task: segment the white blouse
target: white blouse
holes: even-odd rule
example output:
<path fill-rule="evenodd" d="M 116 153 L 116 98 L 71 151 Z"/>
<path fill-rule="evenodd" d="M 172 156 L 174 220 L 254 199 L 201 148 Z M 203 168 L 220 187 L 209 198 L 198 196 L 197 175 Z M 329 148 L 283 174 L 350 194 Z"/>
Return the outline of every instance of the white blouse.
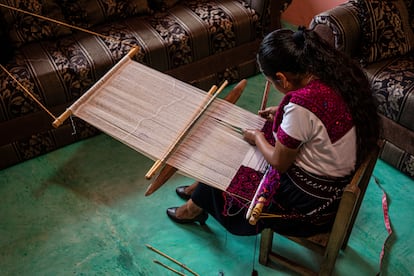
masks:
<path fill-rule="evenodd" d="M 286 134 L 295 139 L 301 141 L 300 149 L 294 164 L 313 174 L 337 177 L 341 177 L 349 175 L 353 171 L 356 161 L 356 155 L 357 151 L 356 144 L 356 133 L 355 126 L 353 127 L 333 144 L 324 125 L 320 119 L 313 113 L 307 109 L 294 103 L 288 103 L 284 108 L 284 116 L 280 126 Z"/>

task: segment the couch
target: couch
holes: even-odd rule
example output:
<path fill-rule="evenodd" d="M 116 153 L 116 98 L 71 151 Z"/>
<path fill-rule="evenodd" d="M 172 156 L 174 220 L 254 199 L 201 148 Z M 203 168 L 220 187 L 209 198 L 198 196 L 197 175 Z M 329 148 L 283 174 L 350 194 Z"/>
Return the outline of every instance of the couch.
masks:
<path fill-rule="evenodd" d="M 409 176 L 414 178 L 414 28 L 414 1 L 408 0 L 383 1 L 378 0 L 350 0 L 330 10 L 321 13 L 315 16 L 310 24 L 310 28 L 314 28 L 320 35 L 338 49 L 348 54 L 361 64 L 371 83 L 373 93 L 378 103 L 378 112 L 382 121 L 382 136 L 386 142 L 381 154 L 380 158 Z"/>
<path fill-rule="evenodd" d="M 0 56 L 2 68 L 0 74 L 0 169 L 5 168 L 99 133 L 96 128 L 76 118 L 72 118 L 59 128 L 52 128 L 53 116 L 58 116 L 86 91 L 134 46 L 140 46 L 140 50 L 134 59 L 151 67 L 206 90 L 213 84 L 219 84 L 225 79 L 232 83 L 258 73 L 255 58 L 255 53 L 261 39 L 267 32 L 280 27 L 280 14 L 289 5 L 291 0 L 91 0 L 33 0 L 29 1 L 15 0 L 0 0 L 0 31 L 1 41 Z M 27 95 L 26 90 L 32 93 L 35 99 Z M 41 108 L 36 100 L 45 107 Z"/>

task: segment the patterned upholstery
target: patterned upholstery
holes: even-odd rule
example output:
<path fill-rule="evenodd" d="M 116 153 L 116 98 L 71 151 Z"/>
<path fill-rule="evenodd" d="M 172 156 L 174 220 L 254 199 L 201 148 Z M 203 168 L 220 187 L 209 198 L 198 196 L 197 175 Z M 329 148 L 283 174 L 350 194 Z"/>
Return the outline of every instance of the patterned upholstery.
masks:
<path fill-rule="evenodd" d="M 106 0 L 62 0 L 60 3 L 64 15 L 67 21 L 71 24 L 80 27 L 89 28 L 95 25 L 113 20 L 130 17 L 136 15 L 140 15 L 149 14 L 151 11 L 147 0 L 114 0 L 110 1 Z"/>
<path fill-rule="evenodd" d="M 276 3 L 285 8 L 290 1 L 250 0 L 210 0 L 156 1 L 165 3 L 159 10 L 153 10 L 138 16 L 132 15 L 126 18 L 116 17 L 117 11 L 143 12 L 130 8 L 143 0 L 116 1 L 94 0 L 85 5 L 76 6 L 74 0 L 58 1 L 64 8 L 64 14 L 69 15 L 68 3 L 75 9 L 81 7 L 89 12 L 78 13 L 84 15 L 92 14 L 94 18 L 84 22 L 92 31 L 108 37 L 96 36 L 75 30 L 66 35 L 24 44 L 14 50 L 14 56 L 4 65 L 23 86 L 34 94 L 38 100 L 57 116 L 86 91 L 134 46 L 139 44 L 140 52 L 135 56 L 136 60 L 156 69 L 170 74 L 205 89 L 226 79 L 232 83 L 257 73 L 254 51 L 264 33 L 270 30 L 270 22 L 266 18 L 280 16 L 282 9 L 271 15 L 269 3 Z M 51 127 L 51 119 L 5 72 L 0 71 L 0 129 L 2 134 L 0 138 L 0 169 L 31 158 L 76 141 L 100 133 L 97 129 L 75 118 L 56 130 Z M 107 16 L 94 21 L 98 15 L 92 12 L 91 3 L 99 3 L 114 4 L 112 13 L 107 12 Z M 73 22 L 76 18 L 66 18 L 67 22 Z M 124 7 L 121 3 L 130 3 Z M 166 5 L 172 6 L 166 10 Z"/>
<path fill-rule="evenodd" d="M 34 17 L 29 14 L 15 11 L 10 9 L 1 8 L 0 11 L 1 17 L 0 21 L 8 31 L 9 35 L 9 39 L 11 43 L 18 47 L 26 43 L 59 37 L 70 34 L 71 30 L 60 25 Z M 47 0 L 43 1 L 39 0 L 27 0 L 23 1 L 19 0 L 0 0 L 1 4 L 18 8 L 25 11 L 58 20 L 63 21 L 64 17 L 62 12 L 56 1 L 52 0 Z"/>
<path fill-rule="evenodd" d="M 385 59 L 403 55 L 414 49 L 414 35 L 410 23 L 407 7 L 403 0 L 390 1 L 374 0 L 367 1 L 365 0 L 351 0 L 352 5 L 356 6 L 359 12 L 359 16 L 361 24 L 362 33 L 361 42 L 360 63 L 365 65 Z M 366 16 L 368 13 L 370 16 Z"/>
<path fill-rule="evenodd" d="M 349 54 L 361 63 L 371 81 L 373 92 L 378 102 L 378 111 L 383 121 L 383 137 L 386 143 L 380 157 L 384 160 L 408 175 L 414 178 L 414 50 L 412 10 L 414 5 L 412 0 L 383 1 L 375 0 L 371 1 L 365 0 L 351 0 L 330 10 L 315 16 L 310 25 L 317 30 L 319 34 L 332 43 L 337 48 Z M 374 29 L 368 34 L 367 24 L 370 28 L 374 26 L 380 30 Z M 392 22 L 400 27 L 396 28 L 388 28 Z M 398 33 L 390 33 L 394 30 Z"/>

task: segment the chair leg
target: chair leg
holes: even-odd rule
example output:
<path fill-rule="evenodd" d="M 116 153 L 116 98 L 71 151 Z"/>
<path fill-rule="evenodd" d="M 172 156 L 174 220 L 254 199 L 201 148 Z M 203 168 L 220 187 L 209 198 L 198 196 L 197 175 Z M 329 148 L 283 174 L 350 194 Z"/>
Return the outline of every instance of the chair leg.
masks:
<path fill-rule="evenodd" d="M 271 251 L 272 247 L 273 237 L 273 231 L 269 228 L 265 229 L 264 229 L 261 234 L 260 246 L 259 263 L 263 265 L 267 265 L 269 259 L 269 255 Z"/>

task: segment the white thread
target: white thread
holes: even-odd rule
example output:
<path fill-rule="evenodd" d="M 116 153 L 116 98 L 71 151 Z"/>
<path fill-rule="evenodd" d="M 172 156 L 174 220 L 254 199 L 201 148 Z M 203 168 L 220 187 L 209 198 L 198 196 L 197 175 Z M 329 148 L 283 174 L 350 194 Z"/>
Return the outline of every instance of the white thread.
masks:
<path fill-rule="evenodd" d="M 70 119 L 73 132 L 72 131 L 71 135 L 76 135 L 77 131 L 76 132 L 76 127 L 73 120 L 72 115 L 69 117 Z"/>

